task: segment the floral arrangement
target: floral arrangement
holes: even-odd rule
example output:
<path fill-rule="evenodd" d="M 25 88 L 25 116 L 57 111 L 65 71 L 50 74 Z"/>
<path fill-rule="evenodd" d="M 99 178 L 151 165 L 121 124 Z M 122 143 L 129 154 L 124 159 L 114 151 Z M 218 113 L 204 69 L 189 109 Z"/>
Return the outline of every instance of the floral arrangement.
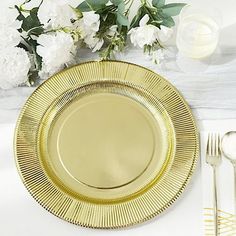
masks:
<path fill-rule="evenodd" d="M 130 10 L 135 0 L 86 0 L 77 5 L 73 5 L 70 0 L 42 0 L 37 6 L 32 6 L 36 0 L 26 0 L 22 4 L 13 6 L 0 15 L 0 68 L 1 72 L 0 83 L 0 88 L 6 89 L 18 86 L 24 84 L 33 85 L 38 78 L 44 79 L 59 71 L 65 67 L 76 64 L 80 49 L 85 47 L 89 48 L 94 52 L 98 51 L 102 60 L 114 59 L 117 52 L 122 52 L 130 43 L 144 50 L 144 52 L 149 54 L 158 55 L 158 51 L 164 48 L 166 40 L 171 36 L 172 28 L 175 24 L 173 17 L 179 14 L 182 8 L 186 4 L 180 3 L 175 3 L 165 4 L 165 0 L 153 0 L 151 4 L 146 0 L 141 0 L 140 5 L 135 16 L 130 21 Z"/>

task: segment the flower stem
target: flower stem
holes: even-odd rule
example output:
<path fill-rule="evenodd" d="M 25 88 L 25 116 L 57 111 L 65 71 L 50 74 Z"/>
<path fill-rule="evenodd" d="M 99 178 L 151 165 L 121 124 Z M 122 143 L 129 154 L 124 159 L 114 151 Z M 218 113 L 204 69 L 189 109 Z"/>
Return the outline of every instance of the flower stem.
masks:
<path fill-rule="evenodd" d="M 145 0 L 140 0 L 142 5 L 146 5 L 147 1 Z"/>
<path fill-rule="evenodd" d="M 131 2 L 125 14 L 127 16 L 128 16 L 131 8 L 134 2 L 134 0 L 131 0 Z M 130 1 L 129 0 L 129 2 L 130 2 Z"/>

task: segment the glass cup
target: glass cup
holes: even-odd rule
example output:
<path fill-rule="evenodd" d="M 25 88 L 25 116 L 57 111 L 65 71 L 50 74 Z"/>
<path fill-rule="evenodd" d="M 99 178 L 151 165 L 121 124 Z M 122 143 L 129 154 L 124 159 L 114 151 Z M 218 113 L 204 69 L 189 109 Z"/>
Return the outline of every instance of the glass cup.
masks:
<path fill-rule="evenodd" d="M 217 10 L 204 9 L 198 8 L 188 5 L 184 7 L 180 15 L 180 21 L 177 33 L 177 37 L 176 42 L 179 52 L 187 57 L 195 59 L 200 59 L 205 58 L 213 54 L 217 47 L 219 39 L 220 23 L 219 19 L 221 18 L 218 15 Z"/>

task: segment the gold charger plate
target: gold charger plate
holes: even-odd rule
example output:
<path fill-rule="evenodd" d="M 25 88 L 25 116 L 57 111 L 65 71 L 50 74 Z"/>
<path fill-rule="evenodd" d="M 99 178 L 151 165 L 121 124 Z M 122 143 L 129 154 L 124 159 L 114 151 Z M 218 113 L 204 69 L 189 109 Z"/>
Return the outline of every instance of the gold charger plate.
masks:
<path fill-rule="evenodd" d="M 26 103 L 18 120 L 15 135 L 15 154 L 18 170 L 26 187 L 32 195 L 42 206 L 55 215 L 72 223 L 88 227 L 101 228 L 116 228 L 132 225 L 148 219 L 160 213 L 173 203 L 182 192 L 190 178 L 195 166 L 198 155 L 198 135 L 194 121 L 188 106 L 177 90 L 164 79 L 153 72 L 144 68 L 130 63 L 111 61 L 89 62 L 65 70 L 55 75 L 41 85 L 31 96 Z"/>

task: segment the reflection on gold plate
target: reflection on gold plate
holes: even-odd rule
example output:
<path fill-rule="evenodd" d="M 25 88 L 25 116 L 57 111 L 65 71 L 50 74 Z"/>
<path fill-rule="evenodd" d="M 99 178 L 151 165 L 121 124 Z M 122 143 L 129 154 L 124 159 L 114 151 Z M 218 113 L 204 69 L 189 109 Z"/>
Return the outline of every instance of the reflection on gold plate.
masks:
<path fill-rule="evenodd" d="M 45 82 L 31 95 L 23 109 L 19 118 L 15 135 L 15 152 L 17 166 L 24 183 L 29 191 L 38 202 L 53 214 L 70 222 L 84 226 L 98 228 L 116 228 L 131 225 L 148 219 L 158 214 L 171 205 L 184 189 L 194 169 L 198 153 L 198 137 L 195 125 L 190 111 L 186 103 L 177 91 L 165 80 L 153 72 L 139 66 L 122 62 L 109 61 L 85 63 L 60 72 Z"/>

